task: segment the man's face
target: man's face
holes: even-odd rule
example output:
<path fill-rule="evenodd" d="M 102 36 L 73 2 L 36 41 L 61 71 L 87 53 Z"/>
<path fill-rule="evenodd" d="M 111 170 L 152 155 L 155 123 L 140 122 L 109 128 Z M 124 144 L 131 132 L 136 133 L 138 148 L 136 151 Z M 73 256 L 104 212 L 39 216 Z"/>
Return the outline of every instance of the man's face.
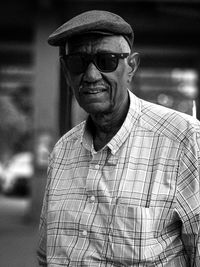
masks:
<path fill-rule="evenodd" d="M 68 79 L 71 86 L 75 94 L 75 96 L 79 104 L 84 110 L 90 114 L 105 113 L 115 113 L 119 112 L 121 104 L 126 103 L 126 100 L 128 97 L 127 89 L 128 85 L 128 74 L 131 70 L 131 68 L 128 64 L 126 59 L 119 59 L 119 63 L 115 71 L 109 72 L 103 72 L 97 69 L 97 67 L 91 62 L 83 73 L 77 74 L 72 73 L 68 69 Z M 102 52 L 125 53 L 130 52 L 130 49 L 126 41 L 123 37 L 119 36 L 95 36 L 87 35 L 89 36 L 84 36 L 69 44 L 69 54 L 74 53 L 81 53 L 94 54 Z"/>

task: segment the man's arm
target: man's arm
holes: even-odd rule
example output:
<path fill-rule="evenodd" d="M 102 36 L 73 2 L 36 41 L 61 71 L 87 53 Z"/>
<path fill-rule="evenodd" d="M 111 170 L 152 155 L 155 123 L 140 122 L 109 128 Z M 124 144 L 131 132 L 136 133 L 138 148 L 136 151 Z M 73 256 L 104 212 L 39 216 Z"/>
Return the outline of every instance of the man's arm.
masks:
<path fill-rule="evenodd" d="M 181 158 L 179 168 L 179 175 L 177 185 L 177 211 L 182 221 L 182 240 L 184 244 L 190 263 L 190 267 L 196 267 L 200 266 L 200 141 L 200 132 L 191 137 L 191 143 L 184 147 Z"/>

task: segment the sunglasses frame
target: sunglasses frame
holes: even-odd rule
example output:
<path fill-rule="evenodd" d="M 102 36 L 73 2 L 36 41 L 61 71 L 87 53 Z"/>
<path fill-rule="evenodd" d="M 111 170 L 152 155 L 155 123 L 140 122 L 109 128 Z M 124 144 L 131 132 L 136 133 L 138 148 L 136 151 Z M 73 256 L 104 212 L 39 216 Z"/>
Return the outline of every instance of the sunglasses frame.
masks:
<path fill-rule="evenodd" d="M 97 69 L 101 72 L 107 73 L 115 71 L 117 68 L 119 63 L 119 59 L 123 59 L 128 57 L 131 54 L 127 53 L 123 53 L 105 52 L 100 52 L 93 54 L 84 53 L 80 53 L 76 52 L 78 53 L 67 54 L 69 55 L 63 55 L 61 56 L 63 59 L 66 65 L 67 69 L 71 72 L 75 74 L 80 74 L 85 72 L 91 62 L 95 65 Z M 102 55 L 109 55 L 111 59 L 112 57 L 115 58 L 116 62 L 116 67 L 110 70 L 103 70 L 98 66 L 97 61 L 97 57 Z M 79 71 L 72 71 L 69 65 L 68 61 L 71 56 L 81 56 L 79 57 L 83 58 L 83 69 Z"/>

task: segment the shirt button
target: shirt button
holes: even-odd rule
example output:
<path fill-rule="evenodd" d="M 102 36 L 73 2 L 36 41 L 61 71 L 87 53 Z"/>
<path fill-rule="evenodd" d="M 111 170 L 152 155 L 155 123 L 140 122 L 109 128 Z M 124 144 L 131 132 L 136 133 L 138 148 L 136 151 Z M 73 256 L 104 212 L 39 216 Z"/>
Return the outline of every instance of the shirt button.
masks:
<path fill-rule="evenodd" d="M 99 165 L 95 165 L 95 169 L 98 169 L 99 167 Z"/>
<path fill-rule="evenodd" d="M 90 199 L 93 203 L 95 200 L 95 196 L 91 196 Z"/>
<path fill-rule="evenodd" d="M 85 230 L 82 232 L 83 236 L 86 236 L 87 235 L 87 231 Z"/>

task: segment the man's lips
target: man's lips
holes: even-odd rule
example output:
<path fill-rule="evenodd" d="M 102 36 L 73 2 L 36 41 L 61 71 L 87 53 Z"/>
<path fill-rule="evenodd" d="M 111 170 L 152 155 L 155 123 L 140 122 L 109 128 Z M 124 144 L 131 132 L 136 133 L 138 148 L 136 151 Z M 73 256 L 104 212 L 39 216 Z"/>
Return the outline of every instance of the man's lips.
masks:
<path fill-rule="evenodd" d="M 80 92 L 83 94 L 96 94 L 101 93 L 106 91 L 108 90 L 104 87 L 94 87 L 90 88 L 86 87 L 88 88 L 82 88 L 82 90 Z"/>

